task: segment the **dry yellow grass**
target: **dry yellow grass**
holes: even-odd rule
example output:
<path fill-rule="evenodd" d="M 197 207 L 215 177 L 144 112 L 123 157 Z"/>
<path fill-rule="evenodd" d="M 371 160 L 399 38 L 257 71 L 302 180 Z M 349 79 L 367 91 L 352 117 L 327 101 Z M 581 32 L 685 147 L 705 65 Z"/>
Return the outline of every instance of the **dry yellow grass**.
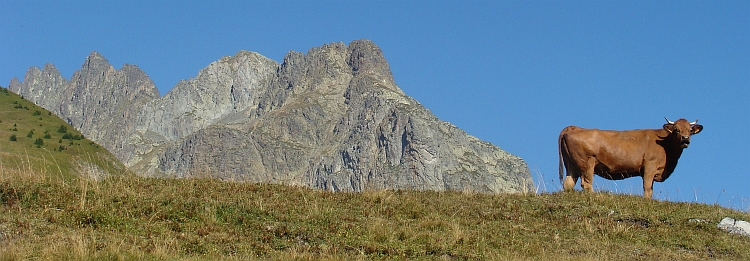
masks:
<path fill-rule="evenodd" d="M 750 260 L 750 238 L 727 234 L 714 226 L 724 215 L 750 221 L 750 215 L 721 207 L 690 203 L 674 203 L 646 200 L 640 197 L 602 193 L 571 193 L 496 195 L 454 192 L 378 191 L 359 193 L 333 193 L 288 186 L 227 182 L 210 179 L 152 179 L 127 175 L 111 177 L 97 181 L 89 178 L 61 179 L 49 174 L 46 178 L 21 170 L 5 171 L 0 186 L 0 260 L 43 259 L 68 260 L 93 259 L 187 259 L 191 260 L 236 259 L 357 260 L 372 259 L 517 260 L 558 259 L 569 260 L 696 260 L 711 259 Z"/>

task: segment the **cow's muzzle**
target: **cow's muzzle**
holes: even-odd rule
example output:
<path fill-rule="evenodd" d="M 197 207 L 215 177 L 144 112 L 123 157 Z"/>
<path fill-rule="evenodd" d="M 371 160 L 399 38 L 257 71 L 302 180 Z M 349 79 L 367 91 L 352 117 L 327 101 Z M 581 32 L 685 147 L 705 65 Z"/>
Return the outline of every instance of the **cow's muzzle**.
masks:
<path fill-rule="evenodd" d="M 681 139 L 681 144 L 683 148 L 687 148 L 689 146 L 690 142 L 690 137 L 688 136 L 682 136 Z"/>

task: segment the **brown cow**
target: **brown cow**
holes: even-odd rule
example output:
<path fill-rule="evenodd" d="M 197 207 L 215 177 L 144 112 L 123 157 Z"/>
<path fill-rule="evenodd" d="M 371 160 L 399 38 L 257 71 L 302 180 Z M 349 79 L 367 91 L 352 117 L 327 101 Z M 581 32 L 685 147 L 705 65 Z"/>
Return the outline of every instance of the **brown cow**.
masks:
<path fill-rule="evenodd" d="M 591 129 L 569 126 L 562 130 L 559 137 L 559 175 L 565 191 L 573 189 L 579 177 L 582 177 L 581 186 L 585 191 L 593 191 L 592 185 L 594 174 L 610 180 L 619 180 L 640 175 L 643 179 L 644 197 L 651 198 L 653 193 L 653 181 L 662 182 L 672 174 L 683 151 L 690 144 L 690 136 L 701 132 L 703 126 L 697 124 L 697 120 L 691 123 L 682 118 L 673 123 L 665 118 L 667 122 L 662 129 L 654 129 L 619 131 Z M 563 167 L 567 169 L 565 180 L 563 181 Z"/>

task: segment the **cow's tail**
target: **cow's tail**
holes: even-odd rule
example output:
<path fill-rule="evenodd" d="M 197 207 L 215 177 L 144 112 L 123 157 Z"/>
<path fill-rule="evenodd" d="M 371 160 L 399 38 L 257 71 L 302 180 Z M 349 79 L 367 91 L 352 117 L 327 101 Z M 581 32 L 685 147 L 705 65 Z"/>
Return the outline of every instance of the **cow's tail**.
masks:
<path fill-rule="evenodd" d="M 563 151 L 562 145 L 563 147 L 562 140 L 565 132 L 566 132 L 564 128 L 563 131 L 562 130 L 558 139 L 558 146 L 559 166 L 559 179 L 561 183 L 563 183 L 564 173 L 563 175 L 564 170 L 563 161 L 562 149 Z"/>
<path fill-rule="evenodd" d="M 567 147 L 566 140 L 562 138 L 566 135 L 565 134 L 572 130 L 579 129 L 579 127 L 573 126 L 569 126 L 565 128 L 561 131 L 561 132 L 558 139 L 558 145 L 559 167 L 559 179 L 562 184 L 565 176 L 564 171 L 566 166 L 564 161 L 565 161 L 564 157 L 566 157 L 567 153 Z"/>

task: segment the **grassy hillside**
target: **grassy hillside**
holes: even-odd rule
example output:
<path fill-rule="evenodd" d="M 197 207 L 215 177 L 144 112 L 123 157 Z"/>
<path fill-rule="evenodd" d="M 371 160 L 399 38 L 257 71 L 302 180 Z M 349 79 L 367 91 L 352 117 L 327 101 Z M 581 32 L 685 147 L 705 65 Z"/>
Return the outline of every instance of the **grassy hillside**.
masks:
<path fill-rule="evenodd" d="M 333 193 L 288 186 L 227 182 L 210 179 L 156 179 L 122 175 L 96 181 L 81 178 L 66 182 L 55 178 L 5 178 L 0 184 L 0 260 L 38 259 L 67 260 L 92 259 L 186 259 L 203 260 L 226 259 L 315 259 L 338 260 L 380 259 L 473 260 L 701 260 L 705 259 L 750 260 L 750 238 L 728 234 L 715 227 L 724 216 L 750 221 L 750 214 L 719 207 L 693 203 L 672 203 L 648 200 L 634 196 L 578 192 L 537 195 L 491 195 L 451 192 L 382 191 L 359 193 Z M 5 176 L 17 175 L 6 170 Z"/>
<path fill-rule="evenodd" d="M 12 92 L 0 87 L 0 170 L 7 169 L 18 171 L 46 174 L 42 176 L 58 175 L 67 180 L 77 173 L 82 173 L 100 176 L 125 172 L 125 167 L 105 149 L 90 141 L 72 127 L 55 115 Z"/>

